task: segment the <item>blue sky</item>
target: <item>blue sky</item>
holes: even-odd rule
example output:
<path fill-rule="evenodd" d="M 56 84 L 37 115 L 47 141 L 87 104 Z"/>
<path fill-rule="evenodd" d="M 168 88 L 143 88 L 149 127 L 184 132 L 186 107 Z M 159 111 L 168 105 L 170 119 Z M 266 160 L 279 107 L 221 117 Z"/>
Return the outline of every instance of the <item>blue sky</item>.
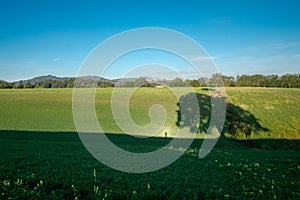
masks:
<path fill-rule="evenodd" d="M 31 78 L 35 76 L 52 74 L 58 76 L 75 76 L 78 72 L 80 66 L 93 48 L 109 37 L 120 32 L 135 28 L 146 27 L 160 27 L 172 29 L 183 33 L 194 39 L 205 48 L 216 64 L 220 72 L 227 75 L 250 74 L 260 73 L 269 74 L 300 73 L 300 1 L 295 0 L 275 1 L 212 1 L 154 1 L 57 1 L 53 0 L 49 1 L 44 0 L 38 1 L 20 1 L 12 0 L 0 2 L 0 79 L 11 81 Z M 126 71 L 130 70 L 131 64 L 130 60 L 135 57 L 129 57 L 117 67 L 110 69 L 105 76 L 109 78 L 122 77 Z M 144 52 L 145 62 L 153 57 L 153 52 Z M 188 71 L 183 64 L 178 71 Z M 165 61 L 172 57 L 166 56 Z M 175 58 L 174 63 L 180 63 Z"/>

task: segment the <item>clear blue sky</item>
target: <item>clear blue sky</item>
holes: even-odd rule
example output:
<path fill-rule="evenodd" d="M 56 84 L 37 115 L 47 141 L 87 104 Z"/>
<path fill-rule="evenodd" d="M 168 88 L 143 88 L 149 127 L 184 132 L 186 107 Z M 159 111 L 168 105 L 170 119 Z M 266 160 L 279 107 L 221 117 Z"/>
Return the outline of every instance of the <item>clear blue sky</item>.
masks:
<path fill-rule="evenodd" d="M 300 73 L 300 1 L 285 0 L 281 1 L 258 1 L 254 0 L 244 1 L 217 1 L 211 0 L 199 1 L 107 1 L 63 1 L 47 0 L 35 1 L 12 1 L 0 1 L 0 79 L 11 81 L 30 78 L 40 75 L 75 76 L 81 64 L 92 49 L 102 41 L 112 35 L 129 29 L 141 27 L 162 27 L 177 30 L 193 38 L 203 46 L 214 60 L 221 73 L 229 75 L 262 73 L 262 74 Z M 110 70 L 107 76 L 111 78 L 122 76 L 121 71 L 127 71 L 125 63 L 122 70 Z"/>

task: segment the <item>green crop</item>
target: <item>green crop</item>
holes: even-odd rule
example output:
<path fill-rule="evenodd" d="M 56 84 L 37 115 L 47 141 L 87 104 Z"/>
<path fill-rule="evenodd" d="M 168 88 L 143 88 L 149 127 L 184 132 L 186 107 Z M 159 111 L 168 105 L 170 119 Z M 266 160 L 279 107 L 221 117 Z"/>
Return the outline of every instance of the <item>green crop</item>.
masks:
<path fill-rule="evenodd" d="M 300 199 L 300 153 L 300 124 L 299 89 L 239 88 L 227 88 L 228 113 L 223 136 L 219 140 L 212 152 L 202 159 L 198 158 L 199 149 L 205 135 L 201 130 L 205 130 L 207 124 L 209 112 L 209 100 L 208 91 L 201 88 L 195 88 L 199 98 L 205 99 L 200 106 L 203 121 L 196 139 L 183 156 L 169 166 L 154 172 L 141 174 L 132 174 L 114 170 L 104 165 L 91 156 L 85 148 L 79 138 L 74 125 L 72 113 L 72 89 L 48 89 L 0 90 L 0 145 L 1 151 L 0 158 L 0 199 Z M 110 140 L 121 148 L 133 152 L 149 152 L 157 150 L 172 140 L 172 132 L 177 130 L 178 116 L 178 99 L 167 89 L 143 88 L 136 91 L 130 101 L 130 110 L 133 120 L 140 125 L 146 125 L 150 121 L 148 111 L 152 104 L 160 104 L 164 106 L 168 116 L 165 126 L 169 137 L 155 137 L 144 139 L 136 138 L 123 134 L 114 121 L 110 110 L 112 89 L 106 89 L 97 89 L 96 97 L 96 112 L 100 123 Z M 244 130 L 251 130 L 251 136 L 247 137 L 242 134 Z M 237 135 L 230 135 L 229 130 L 235 130 Z"/>
<path fill-rule="evenodd" d="M 169 166 L 154 172 L 142 174 L 132 174 L 114 170 L 102 164 L 92 157 L 83 146 L 77 134 L 66 132 L 62 133 L 48 132 L 0 131 L 1 160 L 0 177 L 1 182 L 0 193 L 1 199 L 15 198 L 20 199 L 144 199 L 255 199 L 295 199 L 299 198 L 300 176 L 299 151 L 291 150 L 265 150 L 247 146 L 233 140 L 221 139 L 211 153 L 202 160 L 197 157 L 202 140 L 198 138 L 182 157 Z M 166 144 L 171 139 L 165 138 L 154 138 L 143 140 L 139 140 L 123 135 L 113 134 L 107 136 L 120 147 L 135 152 L 147 152 L 155 150 Z"/>

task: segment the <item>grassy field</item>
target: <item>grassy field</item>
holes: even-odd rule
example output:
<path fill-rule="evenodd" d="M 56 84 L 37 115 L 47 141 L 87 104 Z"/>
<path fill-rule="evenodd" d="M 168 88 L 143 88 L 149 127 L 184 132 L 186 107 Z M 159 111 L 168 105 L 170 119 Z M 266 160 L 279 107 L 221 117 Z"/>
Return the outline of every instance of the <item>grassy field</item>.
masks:
<path fill-rule="evenodd" d="M 230 102 L 251 113 L 252 113 L 262 126 L 270 131 L 264 132 L 256 133 L 256 138 L 272 138 L 276 139 L 280 138 L 295 139 L 300 139 L 300 89 L 269 88 L 227 88 L 226 91 Z"/>
<path fill-rule="evenodd" d="M 300 195 L 300 178 L 299 151 L 285 150 L 262 150 L 245 146 L 239 143 L 230 148 L 227 143 L 220 141 L 210 154 L 202 160 L 198 158 L 199 147 L 202 141 L 198 138 L 182 157 L 166 168 L 151 173 L 139 174 L 132 174 L 116 171 L 105 166 L 94 159 L 83 146 L 76 133 L 36 132 L 0 131 L 1 160 L 0 177 L 2 185 L 0 193 L 2 199 L 29 199 L 114 199 L 299 199 Z M 154 138 L 144 142 L 134 140 L 128 136 L 114 134 L 109 136 L 112 141 L 122 148 L 136 152 L 143 151 L 154 151 L 169 141 L 164 138 Z"/>
<path fill-rule="evenodd" d="M 300 89 L 238 88 L 227 88 L 227 93 L 229 104 L 237 111 L 232 113 L 242 118 L 246 115 L 245 120 L 248 126 L 253 127 L 253 138 L 272 138 L 277 139 L 281 138 L 292 139 L 300 139 L 300 108 L 299 104 L 300 94 Z M 41 131 L 75 131 L 72 113 L 72 89 L 29 89 L 27 90 L 0 90 L 0 110 L 2 114 L 0 117 L 0 130 L 18 130 Z M 179 100 L 167 89 L 158 89 L 144 88 L 135 92 L 130 101 L 130 110 L 134 121 L 140 125 L 146 125 L 150 120 L 148 114 L 149 108 L 154 104 L 160 104 L 164 106 L 168 116 L 165 127 L 162 131 L 167 130 L 171 133 L 176 131 L 177 111 L 179 108 L 177 104 Z M 122 133 L 114 121 L 111 111 L 111 99 L 112 89 L 98 89 L 96 95 L 96 110 L 99 121 L 105 132 L 112 133 Z M 200 89 L 195 90 L 201 94 L 200 98 L 205 99 L 204 104 L 210 104 L 210 100 L 207 91 Z M 203 110 L 199 111 L 204 113 L 201 117 L 206 118 L 210 113 Z M 254 128 L 259 125 L 261 128 Z"/>
<path fill-rule="evenodd" d="M 203 139 L 197 138 L 182 157 L 166 168 L 151 173 L 139 174 L 132 174 L 113 170 L 100 163 L 92 157 L 84 147 L 76 132 L 72 117 L 72 89 L 0 90 L 0 147 L 2 151 L 1 155 L 0 176 L 0 199 L 158 199 L 300 199 L 300 193 L 300 141 L 300 109 L 299 104 L 300 90 L 296 89 L 236 88 L 227 88 L 229 111 L 228 118 L 236 119 L 231 115 L 237 115 L 247 127 L 251 128 L 253 135 L 247 140 L 238 140 L 222 137 L 210 154 L 203 159 L 198 158 L 199 149 Z M 113 89 L 97 89 L 96 104 L 97 115 L 102 126 L 112 141 L 121 148 L 134 152 L 149 152 L 160 148 L 169 142 L 171 138 L 156 137 L 147 139 L 139 139 L 124 135 L 114 122 L 110 110 L 110 99 Z M 168 116 L 165 129 L 172 131 L 177 129 L 176 123 L 178 119 L 178 101 L 173 94 L 166 89 L 151 89 L 147 88 L 138 90 L 132 97 L 130 107 L 133 119 L 140 125 L 149 123 L 148 110 L 153 103 L 159 103 L 165 106 Z M 206 91 L 198 87 L 199 96 L 206 100 L 202 102 L 205 106 L 210 102 Z M 206 117 L 208 110 L 202 109 L 202 118 Z M 232 121 L 227 119 L 225 132 Z"/>

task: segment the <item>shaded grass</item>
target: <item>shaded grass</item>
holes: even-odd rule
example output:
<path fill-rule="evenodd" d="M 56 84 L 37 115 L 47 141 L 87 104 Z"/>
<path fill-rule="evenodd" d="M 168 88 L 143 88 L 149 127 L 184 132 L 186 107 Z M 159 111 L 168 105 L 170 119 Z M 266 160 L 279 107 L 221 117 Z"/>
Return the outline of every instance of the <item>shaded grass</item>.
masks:
<path fill-rule="evenodd" d="M 259 150 L 234 140 L 222 138 L 210 154 L 203 159 L 198 159 L 199 147 L 203 140 L 197 139 L 182 157 L 166 168 L 151 173 L 139 174 L 132 174 L 116 171 L 105 166 L 94 159 L 83 146 L 77 134 L 72 132 L 52 132 L 0 131 L 0 145 L 1 151 L 0 180 L 2 185 L 0 193 L 2 199 L 14 198 L 19 199 L 26 199 L 30 198 L 37 199 L 100 199 L 104 198 L 113 199 L 198 199 L 222 199 L 226 198 L 235 199 L 271 199 L 276 198 L 281 199 L 286 198 L 295 199 L 299 198 L 300 176 L 299 152 L 291 150 Z M 109 138 L 122 148 L 134 151 L 152 151 L 164 145 L 170 139 L 160 138 L 149 138 L 149 140 L 135 140 L 130 136 L 114 134 L 108 134 Z"/>

